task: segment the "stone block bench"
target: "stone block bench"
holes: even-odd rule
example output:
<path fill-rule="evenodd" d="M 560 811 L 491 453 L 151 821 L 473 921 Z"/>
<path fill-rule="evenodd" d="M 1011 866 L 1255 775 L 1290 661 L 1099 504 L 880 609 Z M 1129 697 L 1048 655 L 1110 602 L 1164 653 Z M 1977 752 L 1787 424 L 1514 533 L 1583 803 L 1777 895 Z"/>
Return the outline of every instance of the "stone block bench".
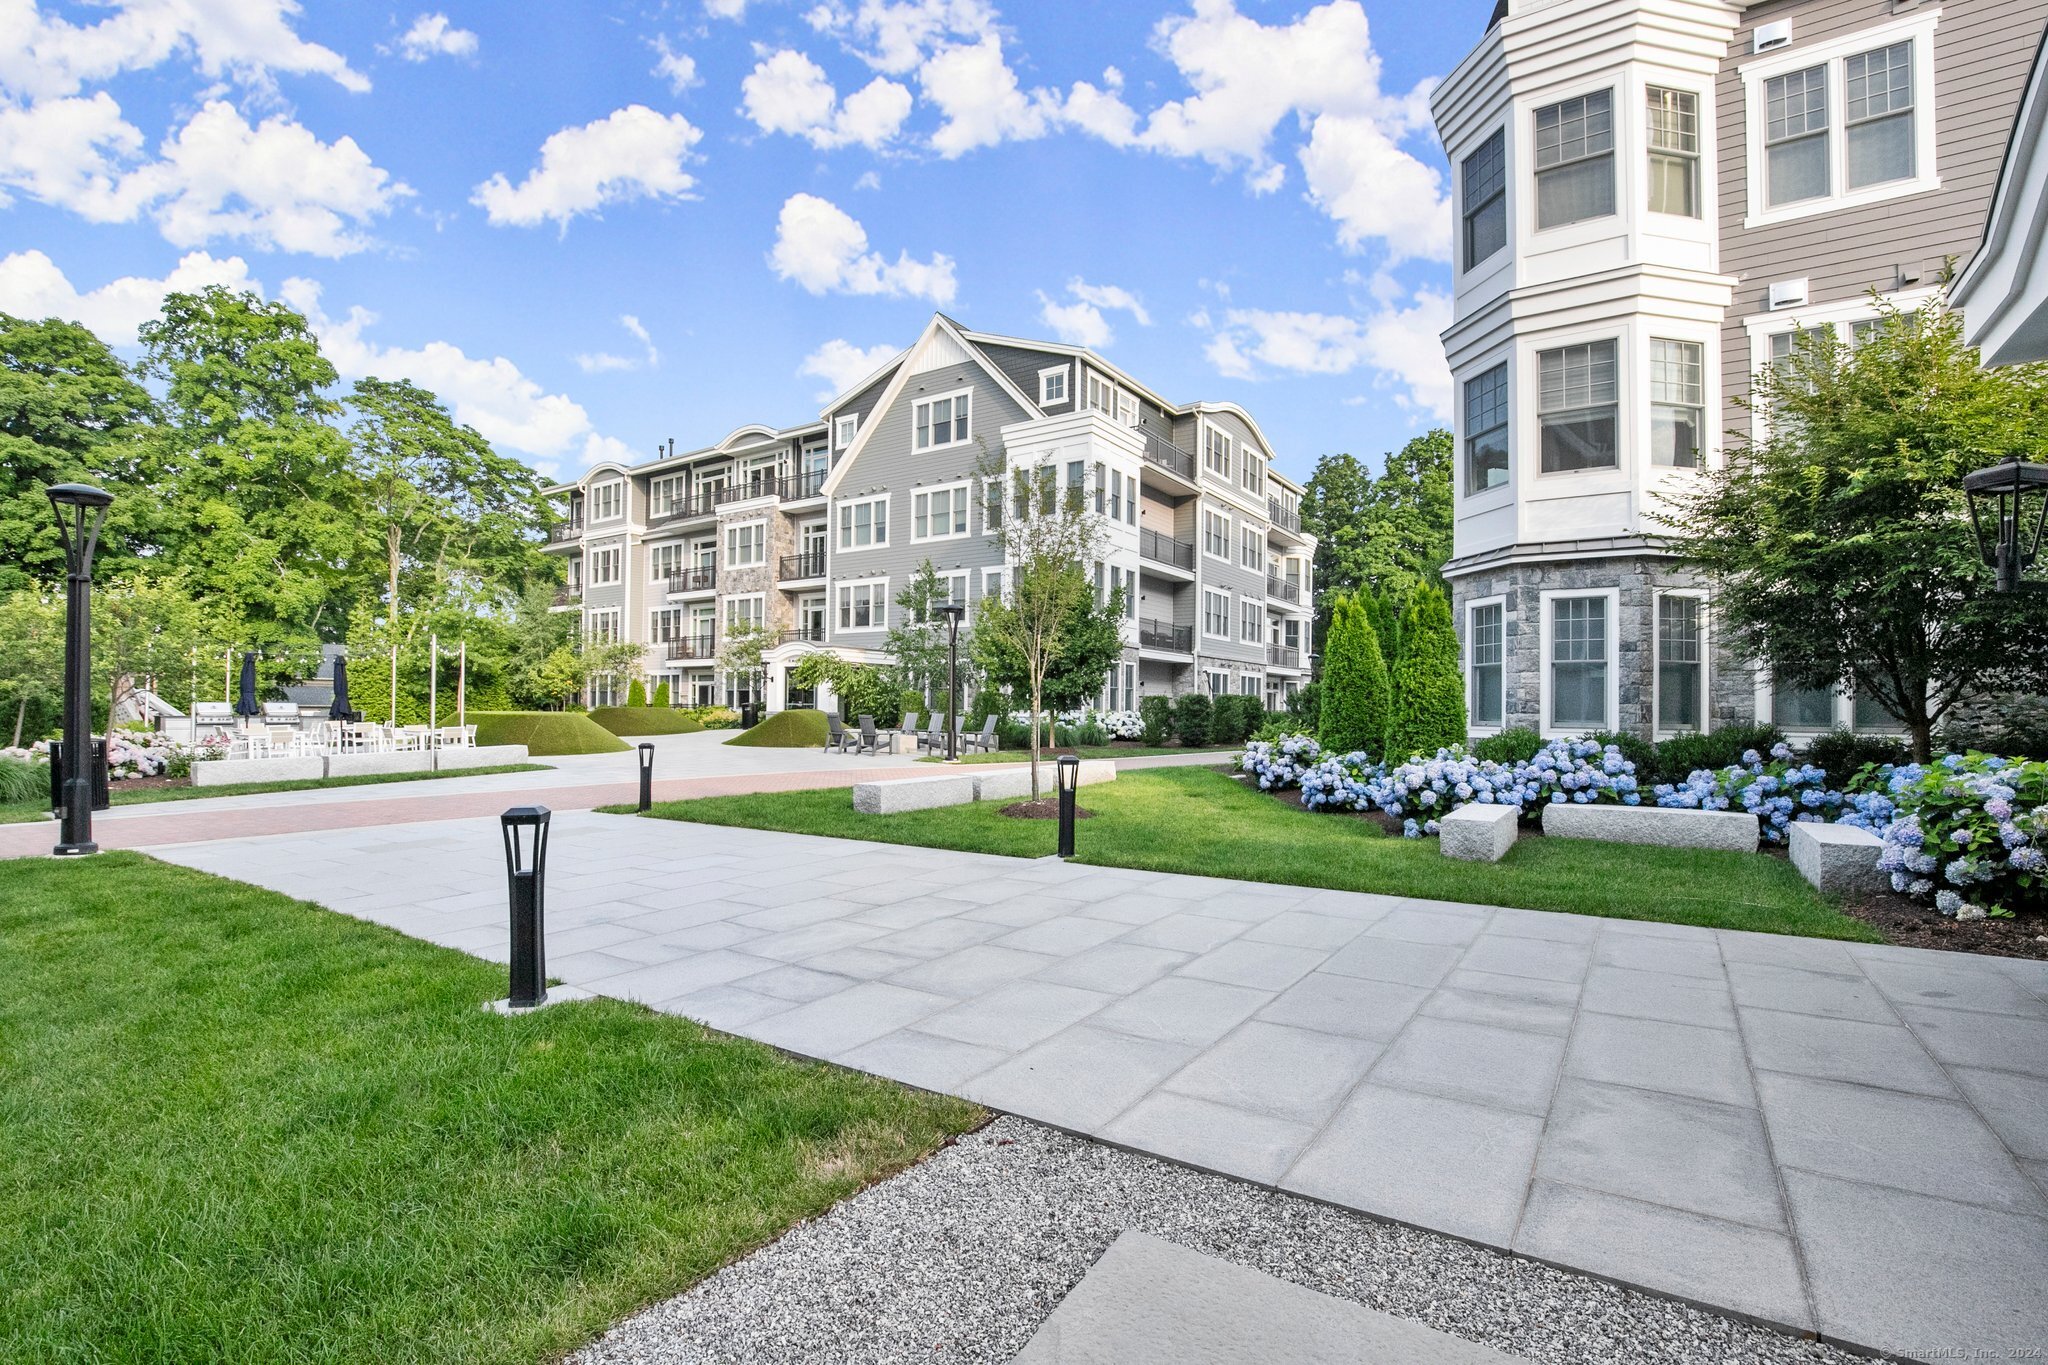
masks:
<path fill-rule="evenodd" d="M 326 776 L 324 758 L 317 754 L 244 759 L 203 760 L 193 763 L 190 774 L 195 787 L 229 786 L 284 781 L 319 780 Z"/>
<path fill-rule="evenodd" d="M 1790 860 L 1803 877 L 1818 890 L 1829 893 L 1850 893 L 1885 889 L 1890 881 L 1876 866 L 1884 845 L 1872 832 L 1855 826 L 1807 822 L 1791 824 L 1789 839 Z"/>
<path fill-rule="evenodd" d="M 1458 807 L 1440 820 L 1439 827 L 1439 846 L 1443 856 L 1466 861 L 1498 862 L 1512 848 L 1517 839 L 1520 810 L 1519 805 L 1474 802 Z"/>
<path fill-rule="evenodd" d="M 1760 835 L 1756 816 L 1743 812 L 1600 804 L 1553 803 L 1542 806 L 1541 825 L 1546 836 L 1674 847 L 1737 851 L 1755 851 Z"/>
<path fill-rule="evenodd" d="M 526 763 L 529 759 L 528 745 L 523 744 L 504 744 L 483 746 L 442 748 L 433 751 L 435 769 L 442 771 L 453 771 Z"/>
<path fill-rule="evenodd" d="M 1024 800 L 1030 797 L 1031 775 L 1027 766 L 1020 769 L 1011 769 L 974 777 L 977 800 Z M 1086 786 L 1116 779 L 1116 768 L 1113 760 L 1083 760 L 1080 765 L 1079 785 Z M 1040 784 L 1042 797 L 1057 794 L 1057 774 L 1053 765 L 1041 763 Z"/>
<path fill-rule="evenodd" d="M 958 771 L 939 776 L 859 783 L 853 789 L 852 802 L 856 812 L 866 814 L 890 814 L 994 800 L 1012 801 L 1030 798 L 1030 774 L 1028 768 L 980 775 Z M 1078 781 L 1084 786 L 1116 779 L 1116 767 L 1112 760 L 1082 760 Z M 1041 765 L 1041 797 L 1056 795 L 1056 777 L 1049 765 Z"/>
<path fill-rule="evenodd" d="M 330 778 L 348 776 L 421 772 L 433 771 L 435 766 L 435 752 L 428 750 L 410 751 L 338 753 L 326 756 L 326 776 Z"/>

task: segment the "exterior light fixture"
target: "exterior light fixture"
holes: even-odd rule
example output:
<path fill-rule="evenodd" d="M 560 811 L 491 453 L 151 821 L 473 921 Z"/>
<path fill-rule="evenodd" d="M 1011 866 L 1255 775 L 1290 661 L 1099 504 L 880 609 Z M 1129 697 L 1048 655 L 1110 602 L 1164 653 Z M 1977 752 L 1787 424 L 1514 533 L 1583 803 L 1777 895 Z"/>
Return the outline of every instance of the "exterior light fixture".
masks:
<path fill-rule="evenodd" d="M 538 1008 L 546 1003 L 543 932 L 545 859 L 551 811 L 543 806 L 511 808 L 501 815 L 510 897 L 510 986 L 506 1009 L 519 1011 Z"/>
<path fill-rule="evenodd" d="M 637 746 L 638 750 L 639 791 L 638 810 L 644 813 L 650 809 L 653 766 L 655 747 L 652 743 L 644 742 Z"/>
<path fill-rule="evenodd" d="M 946 762 L 958 762 L 957 708 L 958 704 L 958 643 L 959 629 L 966 610 L 964 604 L 950 602 L 937 607 L 938 614 L 946 620 L 948 627 L 948 679 L 946 721 Z"/>
<path fill-rule="evenodd" d="M 98 851 L 91 832 L 91 816 L 95 805 L 90 676 L 92 564 L 111 495 L 100 488 L 81 484 L 60 484 L 46 489 L 66 556 L 67 600 L 62 752 L 56 756 L 64 767 L 60 840 L 52 850 L 59 856 L 89 855 Z"/>
<path fill-rule="evenodd" d="M 1076 755 L 1066 754 L 1059 757 L 1056 765 L 1058 801 L 1058 856 L 1064 859 L 1075 857 L 1075 830 L 1080 761 Z"/>
<path fill-rule="evenodd" d="M 2036 561 L 2048 515 L 2048 463 L 2014 460 L 1966 474 L 1963 485 L 1979 550 L 1985 565 L 1994 571 L 1996 591 L 2007 593 L 2021 591 L 2024 571 Z"/>

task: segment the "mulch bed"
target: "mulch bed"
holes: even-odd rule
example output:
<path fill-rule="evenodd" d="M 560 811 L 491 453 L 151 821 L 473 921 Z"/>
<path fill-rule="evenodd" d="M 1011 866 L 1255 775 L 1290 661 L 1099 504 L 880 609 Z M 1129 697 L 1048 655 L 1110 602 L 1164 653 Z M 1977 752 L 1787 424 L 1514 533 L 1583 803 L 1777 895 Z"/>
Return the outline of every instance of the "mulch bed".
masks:
<path fill-rule="evenodd" d="M 174 778 L 158 775 L 160 776 L 128 778 L 110 782 L 110 793 L 114 791 L 130 791 L 181 788 L 187 788 L 193 785 L 190 778 Z"/>
<path fill-rule="evenodd" d="M 999 813 L 1006 817 L 1018 819 L 1057 819 L 1059 815 L 1059 800 L 1055 797 L 1016 803 L 1003 807 Z M 1093 818 L 1093 812 L 1077 807 L 1075 812 L 1077 819 Z"/>

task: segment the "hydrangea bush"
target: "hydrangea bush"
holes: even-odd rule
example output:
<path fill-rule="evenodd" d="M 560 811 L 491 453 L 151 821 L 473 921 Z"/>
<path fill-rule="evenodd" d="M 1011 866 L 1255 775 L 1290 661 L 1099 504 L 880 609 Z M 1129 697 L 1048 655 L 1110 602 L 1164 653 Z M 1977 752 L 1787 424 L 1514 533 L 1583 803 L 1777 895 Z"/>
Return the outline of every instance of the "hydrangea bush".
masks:
<path fill-rule="evenodd" d="M 1894 891 L 1932 902 L 1943 914 L 1966 919 L 2011 914 L 2015 905 L 2040 904 L 2048 879 L 2048 762 L 2014 762 L 1994 755 L 1948 755 L 1935 763 L 1887 769 L 1880 774 L 1884 792 L 1895 805 L 1895 817 L 1884 831 L 1879 868 L 1889 874 Z"/>
<path fill-rule="evenodd" d="M 1103 730 L 1110 739 L 1137 740 L 1144 736 L 1144 723 L 1136 710 L 1104 711 L 1089 707 L 1054 713 L 1055 724 L 1061 728 L 1079 728 L 1091 722 Z M 1009 718 L 1016 726 L 1028 728 L 1031 722 L 1031 713 L 1027 709 L 1010 712 Z"/>
<path fill-rule="evenodd" d="M 112 781 L 162 776 L 183 777 L 189 774 L 192 761 L 223 757 L 229 742 L 224 735 L 214 735 L 197 747 L 176 742 L 160 734 L 117 729 L 108 739 L 108 779 Z M 0 752 L 45 763 L 49 761 L 50 741 L 42 739 L 27 749 L 8 749 Z"/>
<path fill-rule="evenodd" d="M 1775 744 L 1766 756 L 1751 748 L 1741 755 L 1741 763 L 1717 770 L 1695 769 L 1684 782 L 1659 784 L 1652 789 L 1658 806 L 1716 811 L 1740 810 L 1757 817 L 1762 839 L 1779 845 L 1788 841 L 1790 824 L 1804 821 L 1836 822 L 1850 802 L 1844 792 L 1828 787 L 1826 770 L 1797 760 L 1789 744 Z"/>

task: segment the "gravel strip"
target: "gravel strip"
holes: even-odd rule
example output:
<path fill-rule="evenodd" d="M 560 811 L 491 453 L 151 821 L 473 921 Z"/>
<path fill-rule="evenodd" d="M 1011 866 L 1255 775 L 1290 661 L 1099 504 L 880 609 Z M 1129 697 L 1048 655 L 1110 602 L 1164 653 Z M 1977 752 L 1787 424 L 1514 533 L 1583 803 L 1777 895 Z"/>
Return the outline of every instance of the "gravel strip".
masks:
<path fill-rule="evenodd" d="M 1548 1365 L 1752 1365 L 1850 1365 L 1861 1360 L 1826 1346 L 1473 1246 L 1070 1136 L 1006 1116 L 891 1180 L 868 1189 L 685 1293 L 629 1318 L 571 1359 L 571 1365 L 762 1365 L 769 1362 L 1001 1362 L 1010 1360 L 1121 1230 L 1132 1228 Z"/>

